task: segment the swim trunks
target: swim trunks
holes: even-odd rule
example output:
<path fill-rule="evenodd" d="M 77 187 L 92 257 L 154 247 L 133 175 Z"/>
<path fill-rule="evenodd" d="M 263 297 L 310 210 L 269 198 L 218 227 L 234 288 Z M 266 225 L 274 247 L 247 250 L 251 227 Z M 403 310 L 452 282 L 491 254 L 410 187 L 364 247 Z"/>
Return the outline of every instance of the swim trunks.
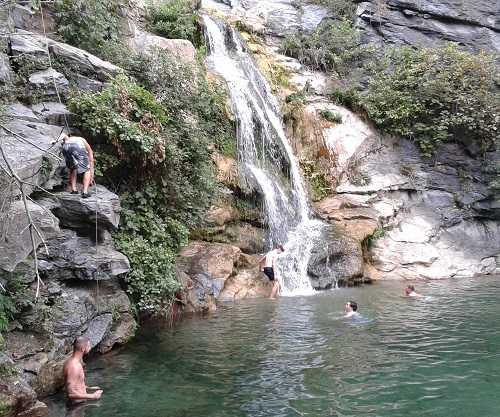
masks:
<path fill-rule="evenodd" d="M 268 277 L 270 281 L 274 281 L 275 280 L 274 273 L 274 269 L 271 267 L 264 267 L 264 271 L 263 269 L 264 274 Z"/>
<path fill-rule="evenodd" d="M 62 148 L 63 155 L 65 159 L 66 165 L 68 169 L 75 169 L 77 172 L 77 174 L 82 174 L 90 170 L 90 166 L 88 154 L 84 144 L 82 140 L 78 140 L 65 143 Z"/>

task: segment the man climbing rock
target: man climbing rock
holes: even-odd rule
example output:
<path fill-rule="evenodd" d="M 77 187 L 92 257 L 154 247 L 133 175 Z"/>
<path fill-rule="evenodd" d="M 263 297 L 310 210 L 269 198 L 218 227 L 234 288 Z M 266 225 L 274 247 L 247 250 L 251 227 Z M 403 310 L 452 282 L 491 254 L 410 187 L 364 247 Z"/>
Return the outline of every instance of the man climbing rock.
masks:
<path fill-rule="evenodd" d="M 264 274 L 268 277 L 270 281 L 274 282 L 274 284 L 269 298 L 274 300 L 280 291 L 280 286 L 277 275 L 276 262 L 279 255 L 284 252 L 284 248 L 281 244 L 277 248 L 267 253 L 260 261 L 260 265 Z"/>
<path fill-rule="evenodd" d="M 73 405 L 80 402 L 88 400 L 99 400 L 103 392 L 99 387 L 87 387 L 85 383 L 85 376 L 83 368 L 83 356 L 89 352 L 91 348 L 90 341 L 85 337 L 78 337 L 74 342 L 72 355 L 66 362 L 64 366 L 64 373 L 66 389 L 66 392 L 69 402 Z M 94 390 L 95 392 L 89 394 L 86 390 Z"/>
<path fill-rule="evenodd" d="M 92 149 L 86 140 L 82 137 L 72 136 L 62 133 L 60 138 L 63 142 L 62 150 L 66 165 L 69 170 L 70 176 L 71 194 L 78 194 L 77 185 L 77 178 L 79 175 L 83 175 L 83 185 L 82 198 L 89 198 L 90 196 L 88 189 L 93 180 L 94 170 L 94 157 Z"/>

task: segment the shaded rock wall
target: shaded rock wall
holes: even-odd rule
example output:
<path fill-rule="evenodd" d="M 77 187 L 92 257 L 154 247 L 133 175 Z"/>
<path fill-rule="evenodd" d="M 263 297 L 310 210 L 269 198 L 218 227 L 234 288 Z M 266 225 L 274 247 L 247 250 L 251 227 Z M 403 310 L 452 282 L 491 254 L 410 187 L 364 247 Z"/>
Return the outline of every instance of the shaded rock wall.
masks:
<path fill-rule="evenodd" d="M 135 333 L 136 324 L 130 302 L 121 285 L 121 277 L 130 270 L 128 259 L 115 249 L 110 232 L 118 226 L 120 217 L 120 204 L 118 196 L 101 186 L 91 187 L 92 197 L 86 200 L 66 192 L 64 183 L 65 175 L 59 146 L 54 144 L 67 120 L 71 124 L 71 115 L 63 104 L 58 103 L 54 82 L 64 96 L 68 88 L 99 89 L 113 75 L 119 72 L 119 68 L 79 49 L 24 30 L 28 26 L 36 31 L 36 19 L 29 9 L 17 6 L 13 19 L 0 21 L 0 31 L 14 34 L 7 36 L 8 49 L 1 56 L 0 87 L 10 86 L 23 87 L 25 103 L 14 102 L 5 106 L 3 126 L 0 130 L 0 140 L 8 161 L 16 173 L 26 182 L 23 188 L 29 197 L 28 208 L 47 245 L 36 234 L 35 242 L 39 259 L 39 270 L 42 281 L 39 298 L 35 300 L 36 281 L 27 218 L 18 187 L 5 172 L 6 162 L 0 157 L 0 213 L 0 283 L 18 295 L 18 312 L 5 333 L 1 364 L 0 416 L 42 416 L 47 414 L 46 406 L 36 399 L 55 392 L 62 384 L 62 367 L 75 337 L 81 335 L 89 337 L 95 350 L 106 353 L 117 344 L 126 343 Z M 47 45 L 54 59 L 70 68 L 71 77 L 50 69 L 41 70 L 30 67 L 29 63 L 45 58 Z M 21 71 L 28 82 L 22 86 L 16 76 Z"/>
<path fill-rule="evenodd" d="M 394 0 L 385 1 L 374 0 L 359 2 L 356 13 L 358 17 L 357 24 L 363 30 L 365 41 L 382 44 L 430 46 L 445 41 L 456 42 L 469 48 L 475 50 L 500 51 L 500 3 L 496 1 L 481 0 L 475 1 L 445 0 L 430 0 L 416 1 Z"/>

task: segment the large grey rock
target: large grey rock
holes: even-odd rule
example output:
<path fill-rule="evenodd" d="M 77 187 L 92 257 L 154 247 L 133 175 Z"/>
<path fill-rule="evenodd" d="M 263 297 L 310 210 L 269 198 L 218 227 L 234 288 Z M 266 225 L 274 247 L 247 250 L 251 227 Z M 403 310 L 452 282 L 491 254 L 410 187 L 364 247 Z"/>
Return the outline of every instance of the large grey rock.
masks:
<path fill-rule="evenodd" d="M 70 124 L 72 124 L 72 115 L 69 111 L 65 105 L 59 102 L 43 102 L 32 106 L 32 109 L 35 114 L 46 123 L 50 125 L 65 126 L 66 121 Z"/>
<path fill-rule="evenodd" d="M 299 31 L 312 32 L 328 15 L 327 8 L 307 2 L 299 2 L 292 0 L 254 0 L 222 1 L 218 1 L 210 1 L 204 2 L 204 7 L 217 9 L 225 14 L 237 19 L 249 30 L 258 33 L 281 37 L 295 33 Z M 228 5 L 233 6 L 233 9 L 227 8 Z"/>
<path fill-rule="evenodd" d="M 0 218 L 0 228 L 3 232 L 0 236 L 0 269 L 8 271 L 13 271 L 18 264 L 23 261 L 33 250 L 29 229 L 27 227 L 29 223 L 23 202 L 18 200 L 12 203 L 9 208 Z M 49 239 L 59 233 L 59 223 L 57 218 L 42 207 L 28 200 L 27 206 L 34 223 L 40 232 L 44 239 Z M 36 232 L 34 235 L 35 244 L 37 247 L 43 242 Z"/>
<path fill-rule="evenodd" d="M 369 180 L 362 184 L 356 183 L 352 175 L 343 175 L 337 190 L 345 198 L 366 197 L 365 204 L 378 212 L 378 220 L 384 231 L 372 245 L 370 252 L 372 264 L 382 277 L 390 279 L 443 278 L 480 274 L 497 273 L 500 269 L 497 258 L 500 253 L 500 243 L 499 200 L 490 194 L 487 184 L 493 179 L 493 174 L 484 171 L 482 159 L 471 157 L 461 144 L 442 144 L 431 161 L 423 159 L 415 145 L 403 139 L 381 137 L 367 139 L 353 154 L 352 159 L 359 161 L 355 169 Z"/>
<path fill-rule="evenodd" d="M 40 251 L 39 258 L 41 260 L 40 269 L 43 274 L 57 277 L 58 280 L 108 280 L 126 273 L 131 269 L 127 257 L 114 249 L 111 242 L 106 242 L 96 245 L 94 240 L 84 237 L 78 237 L 74 231 L 65 230 L 59 236 L 47 241 L 48 254 L 44 251 Z"/>
<path fill-rule="evenodd" d="M 51 68 L 31 74 L 29 78 L 29 83 L 39 91 L 48 96 L 52 95 L 56 95 L 56 91 L 63 92 L 69 87 L 69 82 L 64 75 Z"/>
<path fill-rule="evenodd" d="M 29 32 L 18 30 L 15 35 L 10 37 L 11 51 L 14 56 L 24 54 L 37 56 L 46 55 L 48 46 L 53 57 L 58 60 L 71 66 L 78 67 L 81 74 L 91 74 L 95 76 L 100 80 L 105 81 L 111 76 L 115 75 L 122 71 L 120 68 L 93 55 L 85 51 L 69 45 Z"/>
<path fill-rule="evenodd" d="M 35 113 L 31 109 L 19 102 L 16 102 L 5 106 L 4 115 L 9 119 L 17 119 L 29 122 L 33 122 L 40 123 L 41 121 Z"/>
<path fill-rule="evenodd" d="M 337 284 L 350 284 L 363 277 L 363 254 L 359 242 L 348 236 L 340 233 L 335 227 L 331 226 L 324 229 L 320 238 L 316 241 L 312 250 L 308 266 L 308 271 L 311 281 L 312 286 L 316 289 L 328 289 L 333 287 Z"/>
<path fill-rule="evenodd" d="M 10 66 L 9 59 L 7 55 L 3 53 L 0 53 L 0 83 L 8 83 L 13 81 L 14 74 Z"/>
<path fill-rule="evenodd" d="M 74 195 L 67 192 L 54 193 L 57 205 L 53 210 L 63 226 L 76 228 L 89 227 L 96 227 L 96 217 L 98 229 L 114 229 L 118 227 L 120 218 L 120 202 L 119 197 L 102 186 L 98 185 L 89 189 L 91 197 L 86 199 L 82 198 L 80 194 Z"/>
<path fill-rule="evenodd" d="M 497 1 L 490 2 L 486 0 L 471 2 L 458 2 L 454 0 L 433 1 L 429 0 L 414 2 L 395 0 L 381 7 L 379 2 L 373 0 L 359 3 L 357 10 L 358 26 L 363 29 L 366 41 L 383 44 L 423 46 L 428 46 L 446 41 L 458 42 L 474 50 L 500 51 L 500 25 L 498 17 L 500 10 L 500 5 Z"/>
<path fill-rule="evenodd" d="M 111 313 L 106 313 L 97 316 L 89 322 L 88 327 L 83 336 L 88 338 L 91 344 L 92 348 L 96 347 L 104 338 L 106 334 L 108 334 L 111 328 L 113 320 Z"/>
<path fill-rule="evenodd" d="M 62 128 L 39 123 L 26 121 L 26 117 L 30 118 L 34 117 L 33 113 L 25 107 L 16 104 L 13 114 L 15 118 L 4 124 L 10 131 L 0 129 L 0 139 L 7 158 L 12 168 L 20 178 L 26 179 L 25 190 L 29 195 L 39 185 L 49 189 L 60 182 L 54 178 L 54 174 L 62 162 L 62 158 L 58 155 L 59 151 L 53 146 L 52 141 L 58 138 Z M 20 194 L 17 187 L 9 188 L 10 180 L 4 171 L 0 169 L 0 201 Z M 0 166 L 6 167 L 5 161 L 0 156 Z"/>
<path fill-rule="evenodd" d="M 113 324 L 110 330 L 106 336 L 101 342 L 98 347 L 99 352 L 104 353 L 108 352 L 116 345 L 122 345 L 126 343 L 134 336 L 137 326 L 136 322 L 134 318 L 131 314 L 126 312 L 127 313 L 117 313 L 120 315 L 113 322 Z"/>
<path fill-rule="evenodd" d="M 190 64 L 196 64 L 196 49 L 190 41 L 181 39 L 166 39 L 166 38 L 154 35 L 136 28 L 134 35 L 130 40 L 130 46 L 140 53 L 146 53 L 154 51 L 155 48 L 166 49 L 183 61 Z"/>

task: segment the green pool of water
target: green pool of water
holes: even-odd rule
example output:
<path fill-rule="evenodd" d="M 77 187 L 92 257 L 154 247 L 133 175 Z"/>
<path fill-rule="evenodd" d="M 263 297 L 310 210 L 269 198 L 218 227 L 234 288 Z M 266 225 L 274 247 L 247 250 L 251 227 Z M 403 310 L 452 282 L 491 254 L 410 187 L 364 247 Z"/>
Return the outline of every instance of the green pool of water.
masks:
<path fill-rule="evenodd" d="M 404 283 L 384 283 L 360 288 L 342 289 L 309 297 L 245 301 L 223 307 L 212 317 L 185 319 L 173 328 L 153 326 L 143 328 L 135 341 L 118 351 L 89 361 L 87 368 L 89 385 L 100 385 L 104 390 L 103 399 L 79 409 L 66 411 L 62 395 L 50 399 L 51 417 L 215 417 L 322 416 L 419 417 L 495 417 L 500 415 L 500 276 L 420 284 L 417 289 L 429 296 L 420 300 L 402 298 Z M 342 318 L 343 304 L 350 299 L 358 301 L 364 319 L 355 321 Z"/>

